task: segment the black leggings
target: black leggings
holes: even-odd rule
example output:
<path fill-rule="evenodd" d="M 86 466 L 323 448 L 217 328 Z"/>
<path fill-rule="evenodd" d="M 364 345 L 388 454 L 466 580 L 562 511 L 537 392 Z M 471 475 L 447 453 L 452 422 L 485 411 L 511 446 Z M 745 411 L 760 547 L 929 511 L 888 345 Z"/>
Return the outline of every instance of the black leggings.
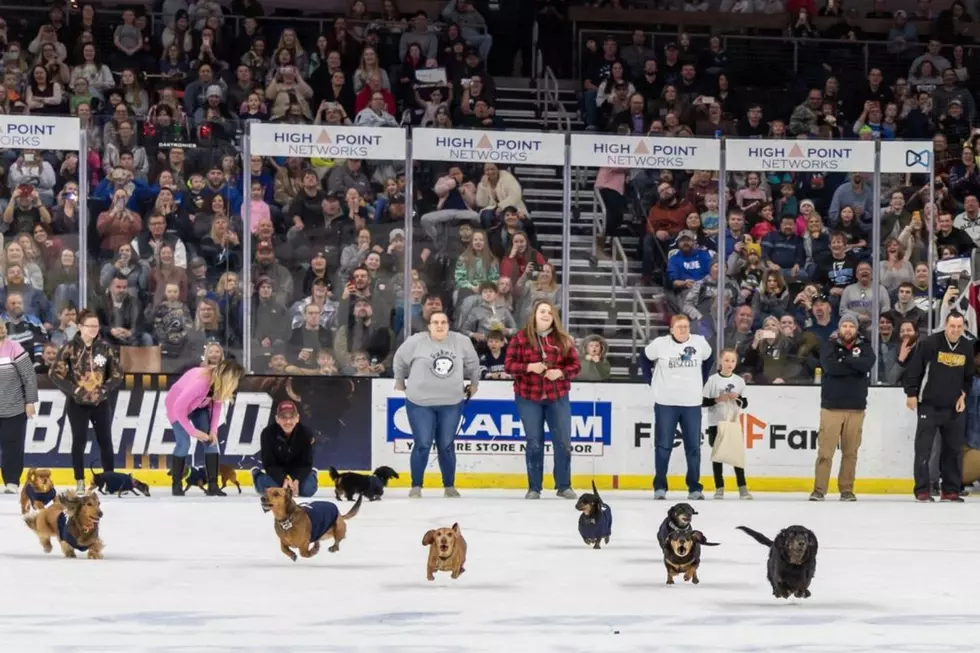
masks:
<path fill-rule="evenodd" d="M 102 469 L 109 472 L 114 471 L 114 457 L 111 434 L 111 402 L 106 400 L 96 405 L 81 405 L 70 399 L 66 403 L 66 415 L 72 430 L 72 447 L 71 454 L 75 480 L 83 480 L 85 467 L 84 455 L 88 439 L 87 435 L 89 422 L 93 426 L 100 451 Z"/>
<path fill-rule="evenodd" d="M 24 465 L 24 457 L 27 417 L 25 412 L 21 414 L 9 417 L 0 418 L 0 468 L 2 468 L 2 478 L 4 484 L 10 484 L 19 485 Z"/>
<path fill-rule="evenodd" d="M 721 462 L 712 462 L 712 466 L 715 486 L 716 490 L 724 487 L 723 467 Z M 746 482 L 744 469 L 739 467 L 734 467 L 737 485 L 740 488 L 746 486 Z M 713 447 L 717 436 L 717 426 L 710 426 L 707 430 L 709 445 Z"/>

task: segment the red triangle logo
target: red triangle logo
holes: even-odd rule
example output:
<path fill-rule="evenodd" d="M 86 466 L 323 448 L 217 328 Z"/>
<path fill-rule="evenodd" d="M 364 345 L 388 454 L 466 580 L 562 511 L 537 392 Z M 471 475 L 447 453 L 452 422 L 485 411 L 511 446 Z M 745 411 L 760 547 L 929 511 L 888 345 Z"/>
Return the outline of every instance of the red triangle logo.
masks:
<path fill-rule="evenodd" d="M 329 135 L 326 129 L 322 129 L 320 134 L 317 140 L 317 144 L 325 145 L 326 144 L 331 144 L 332 140 Z"/>
<path fill-rule="evenodd" d="M 634 153 L 638 155 L 648 155 L 650 152 L 644 140 L 640 140 L 636 148 Z"/>
<path fill-rule="evenodd" d="M 801 158 L 804 156 L 802 150 L 798 144 L 794 144 L 790 151 L 788 156 L 791 158 Z"/>
<path fill-rule="evenodd" d="M 485 133 L 476 145 L 477 149 L 492 149 L 491 141 Z"/>

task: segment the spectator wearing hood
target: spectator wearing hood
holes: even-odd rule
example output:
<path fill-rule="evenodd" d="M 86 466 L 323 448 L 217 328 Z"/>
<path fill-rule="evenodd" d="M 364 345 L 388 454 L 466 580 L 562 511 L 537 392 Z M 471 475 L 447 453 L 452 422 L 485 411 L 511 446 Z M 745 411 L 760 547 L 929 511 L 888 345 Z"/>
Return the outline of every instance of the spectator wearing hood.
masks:
<path fill-rule="evenodd" d="M 462 326 L 461 332 L 478 343 L 485 343 L 488 334 L 492 331 L 499 331 L 509 338 L 516 332 L 517 326 L 510 310 L 497 304 L 498 290 L 497 284 L 492 281 L 485 281 L 479 285 L 482 301 L 472 307 L 467 316 L 466 322 Z"/>
<path fill-rule="evenodd" d="M 583 339 L 579 348 L 579 357 L 581 370 L 576 380 L 597 382 L 609 380 L 611 372 L 611 366 L 607 359 L 608 347 L 606 340 L 601 336 L 594 334 Z"/>

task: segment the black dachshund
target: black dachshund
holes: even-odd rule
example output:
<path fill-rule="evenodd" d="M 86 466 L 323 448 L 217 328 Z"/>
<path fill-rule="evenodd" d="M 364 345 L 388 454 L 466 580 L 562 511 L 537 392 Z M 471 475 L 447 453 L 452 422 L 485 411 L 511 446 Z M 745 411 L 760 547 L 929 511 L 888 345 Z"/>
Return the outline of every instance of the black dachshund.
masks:
<path fill-rule="evenodd" d="M 369 476 L 352 472 L 339 473 L 332 465 L 329 469 L 330 477 L 335 484 L 335 494 L 338 501 L 345 497 L 349 501 L 353 500 L 355 496 L 362 495 L 370 501 L 377 501 L 383 496 L 385 487 L 390 480 L 399 478 L 398 473 L 388 466 L 382 466 L 374 470 L 373 474 Z"/>
<path fill-rule="evenodd" d="M 680 532 L 689 533 L 692 529 L 692 520 L 693 516 L 698 514 L 689 503 L 678 503 L 670 508 L 658 531 L 657 538 L 659 544 L 662 549 L 665 545 L 670 534 L 674 532 Z"/>
<path fill-rule="evenodd" d="M 788 598 L 792 596 L 799 598 L 809 598 L 811 594 L 809 587 L 815 574 L 818 543 L 815 534 L 805 526 L 793 525 L 780 531 L 775 540 L 771 540 L 760 533 L 744 526 L 737 527 L 760 543 L 770 548 L 767 570 L 767 577 L 772 587 L 773 595 L 778 598 Z"/>
<path fill-rule="evenodd" d="M 576 502 L 576 509 L 582 513 L 579 518 L 578 525 L 579 532 L 585 543 L 596 549 L 601 549 L 600 543 L 601 539 L 608 545 L 610 538 L 613 518 L 611 508 L 603 502 L 593 480 L 592 485 L 593 493 L 583 493 Z"/>
<path fill-rule="evenodd" d="M 141 493 L 145 496 L 150 497 L 150 491 L 148 485 L 133 477 L 132 474 L 124 474 L 116 472 L 108 472 L 96 473 L 90 464 L 90 470 L 93 475 L 93 482 L 89 489 L 90 492 L 97 488 L 101 494 L 115 494 L 120 497 L 125 493 L 132 493 L 136 495 Z"/>

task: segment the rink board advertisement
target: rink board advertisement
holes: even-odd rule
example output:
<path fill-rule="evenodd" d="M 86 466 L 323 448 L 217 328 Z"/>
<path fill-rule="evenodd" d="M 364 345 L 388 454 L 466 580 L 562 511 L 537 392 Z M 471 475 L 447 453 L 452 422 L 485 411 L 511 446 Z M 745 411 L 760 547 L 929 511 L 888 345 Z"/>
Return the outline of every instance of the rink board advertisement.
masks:
<path fill-rule="evenodd" d="M 267 377 L 249 376 L 242 381 L 234 403 L 224 410 L 219 442 L 223 462 L 245 471 L 260 464 L 261 431 L 269 424 L 276 404 L 285 399 L 293 400 L 299 408 L 302 422 L 313 429 L 315 436 L 315 466 L 325 471 L 329 465 L 346 469 L 366 469 L 370 467 L 369 427 L 371 383 L 360 379 L 323 377 Z M 167 469 L 174 444 L 173 432 L 165 408 L 166 388 L 180 377 L 174 375 L 131 375 L 116 396 L 113 414 L 112 433 L 116 468 Z M 28 421 L 25 448 L 26 467 L 71 468 L 70 454 L 73 435 L 64 414 L 66 396 L 53 388 L 47 378 L 42 377 L 37 417 Z M 99 451 L 91 432 L 84 459 L 98 469 L 100 465 Z M 203 446 L 197 445 L 192 450 L 195 465 L 203 465 Z"/>
<path fill-rule="evenodd" d="M 595 476 L 601 487 L 650 489 L 653 475 L 653 395 L 649 387 L 641 384 L 603 384 L 577 383 L 572 385 L 573 441 L 572 473 L 577 487 Z M 819 387 L 810 386 L 749 387 L 745 393 L 749 403 L 741 418 L 744 429 L 748 478 L 751 489 L 779 491 L 811 491 L 819 428 Z M 525 488 L 524 433 L 514 406 L 511 382 L 482 382 L 478 393 L 466 406 L 456 442 L 458 486 Z M 858 464 L 858 490 L 868 492 L 899 492 L 911 489 L 912 462 L 915 415 L 905 408 L 905 396 L 899 388 L 871 389 Z M 394 391 L 391 380 L 375 380 L 372 396 L 372 466 L 390 465 L 400 472 L 408 471 L 412 440 L 404 405 L 404 393 Z M 682 489 L 686 463 L 680 433 L 676 433 L 669 471 L 672 489 Z M 701 446 L 702 483 L 712 488 L 710 450 L 704 435 Z M 438 486 L 434 446 L 427 471 Z M 545 464 L 546 476 L 550 475 L 552 460 L 549 449 Z M 734 483 L 732 469 L 725 468 L 726 481 Z"/>

